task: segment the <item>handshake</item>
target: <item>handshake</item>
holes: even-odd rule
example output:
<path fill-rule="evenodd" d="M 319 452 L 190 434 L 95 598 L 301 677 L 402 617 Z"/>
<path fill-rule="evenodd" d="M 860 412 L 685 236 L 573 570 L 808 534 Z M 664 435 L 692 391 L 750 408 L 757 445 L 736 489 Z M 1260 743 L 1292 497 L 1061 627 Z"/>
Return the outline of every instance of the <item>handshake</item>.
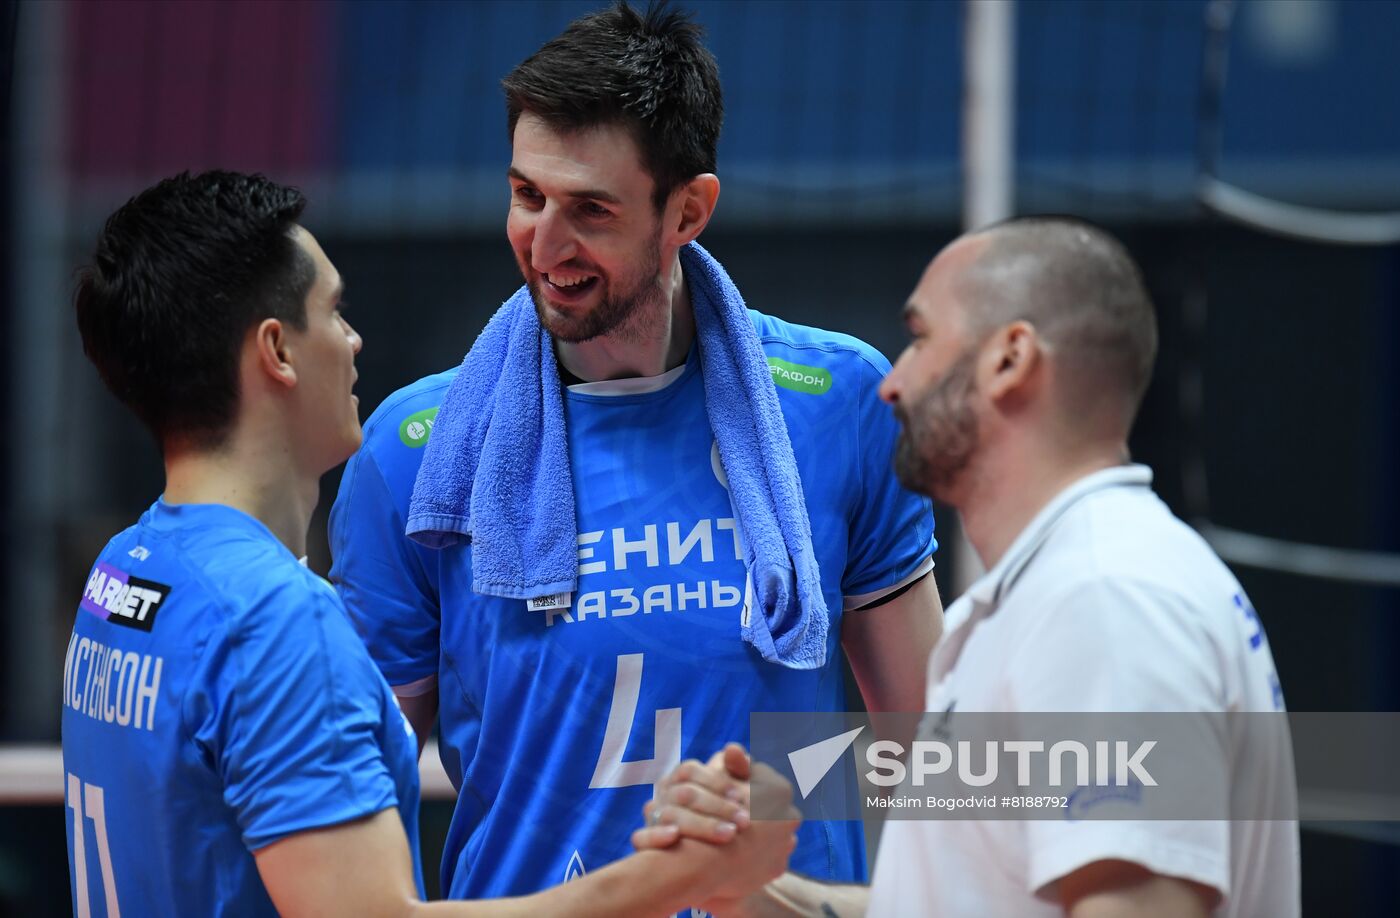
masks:
<path fill-rule="evenodd" d="M 639 852 L 672 858 L 692 890 L 694 905 L 718 917 L 745 914 L 745 899 L 785 872 L 789 857 L 794 849 L 801 816 L 792 803 L 792 786 L 768 765 L 753 763 L 743 747 L 732 742 L 705 762 L 685 760 L 657 786 L 657 795 L 644 807 L 645 825 L 632 834 L 632 843 Z M 779 818 L 752 819 L 750 802 L 756 797 L 762 798 L 764 814 L 779 814 Z"/>

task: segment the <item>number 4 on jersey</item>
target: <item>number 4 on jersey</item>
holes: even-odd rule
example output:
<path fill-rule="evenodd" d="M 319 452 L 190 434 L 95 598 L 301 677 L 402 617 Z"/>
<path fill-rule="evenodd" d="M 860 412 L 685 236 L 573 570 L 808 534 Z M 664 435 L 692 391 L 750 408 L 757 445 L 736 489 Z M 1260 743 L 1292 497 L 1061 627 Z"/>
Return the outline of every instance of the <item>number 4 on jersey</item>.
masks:
<path fill-rule="evenodd" d="M 656 709 L 654 716 L 654 758 L 628 761 L 622 759 L 635 722 L 642 678 L 644 654 L 638 653 L 618 656 L 614 690 L 603 742 L 598 761 L 589 786 L 593 788 L 621 787 L 652 784 L 655 797 L 657 784 L 679 765 L 681 754 L 681 708 Z"/>

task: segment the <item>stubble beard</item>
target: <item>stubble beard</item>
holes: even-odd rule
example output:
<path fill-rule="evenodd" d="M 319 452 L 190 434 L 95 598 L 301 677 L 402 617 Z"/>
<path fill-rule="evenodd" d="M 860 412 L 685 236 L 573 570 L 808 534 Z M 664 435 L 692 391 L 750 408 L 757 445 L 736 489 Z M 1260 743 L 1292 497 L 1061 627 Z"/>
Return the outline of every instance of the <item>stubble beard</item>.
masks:
<path fill-rule="evenodd" d="M 640 269 L 629 276 L 625 285 L 615 289 L 610 280 L 601 276 L 598 282 L 605 285 L 599 303 L 586 313 L 575 316 L 551 315 L 544 305 L 543 280 L 537 277 L 530 280 L 528 285 L 539 321 L 555 340 L 571 343 L 583 343 L 609 334 L 626 341 L 647 338 L 646 329 L 665 313 L 659 275 L 660 259 L 659 250 L 660 226 L 642 248 Z"/>
<path fill-rule="evenodd" d="M 894 460 L 895 472 L 902 485 L 910 490 L 946 501 L 969 464 L 978 444 L 978 425 L 972 402 L 976 389 L 974 374 L 975 353 L 968 353 L 961 356 L 939 382 L 908 408 L 896 407 L 896 413 L 902 425 Z"/>

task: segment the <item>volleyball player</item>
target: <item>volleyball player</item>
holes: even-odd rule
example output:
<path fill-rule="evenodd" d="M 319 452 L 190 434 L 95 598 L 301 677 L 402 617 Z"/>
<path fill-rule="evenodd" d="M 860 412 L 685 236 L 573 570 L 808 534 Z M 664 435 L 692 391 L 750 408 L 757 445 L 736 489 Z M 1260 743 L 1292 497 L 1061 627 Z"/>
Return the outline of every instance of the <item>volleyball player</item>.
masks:
<path fill-rule="evenodd" d="M 444 766 L 460 793 L 444 853 L 443 886 L 454 897 L 518 894 L 540 889 L 625 856 L 638 811 L 675 764 L 747 736 L 752 710 L 846 709 L 843 651 L 872 710 L 913 710 L 922 699 L 924 662 L 940 627 L 941 610 L 932 576 L 933 518 L 928 501 L 901 488 L 889 469 L 897 428 L 876 394 L 888 362 L 863 341 L 735 306 L 740 315 L 709 350 L 754 354 L 763 378 L 753 382 L 716 375 L 698 338 L 697 285 L 725 272 L 693 247 L 717 206 L 716 147 L 723 113 L 718 68 L 694 24 L 658 3 L 643 12 L 621 4 L 578 19 L 504 79 L 511 152 L 507 233 L 525 282 L 499 314 L 526 328 L 535 356 L 521 356 L 510 372 L 555 370 L 497 393 L 490 379 L 455 370 L 426 377 L 390 395 L 366 423 L 366 444 L 347 467 L 331 518 L 332 576 L 372 654 L 422 734 L 439 722 Z M 424 489 L 425 454 L 443 448 L 460 479 L 479 466 L 463 444 L 441 445 L 454 381 L 471 380 L 458 405 L 490 405 L 500 415 L 535 417 L 561 401 L 574 514 L 536 534 L 578 559 L 574 589 L 539 591 L 541 559 L 525 552 L 525 570 L 477 572 L 487 555 L 477 534 L 430 532 L 432 548 L 404 536 Z M 786 661 L 743 636 L 748 622 L 769 623 L 763 604 L 744 600 L 783 576 L 750 572 L 725 472 L 735 455 L 766 467 L 764 480 L 792 481 L 810 526 L 809 544 L 790 550 L 817 563 L 808 588 L 826 607 L 804 659 Z M 802 826 L 795 862 L 810 874 L 851 881 L 865 877 L 864 838 L 858 824 L 813 820 Z M 760 421 L 791 448 L 722 454 L 725 432 L 711 424 L 715 402 L 749 399 L 749 386 L 765 386 L 778 415 Z M 533 457 L 545 448 L 536 437 L 506 438 L 505 454 Z M 498 494 L 519 479 L 502 473 L 471 484 Z M 800 632 L 802 614 L 783 605 L 783 629 Z M 526 509 L 525 520 L 548 518 L 554 503 Z M 725 275 L 729 303 L 740 296 Z"/>
<path fill-rule="evenodd" d="M 419 860 L 417 746 L 413 731 L 349 622 L 335 592 L 300 562 L 321 475 L 348 457 L 360 443 L 354 361 L 362 342 L 342 314 L 343 283 L 314 237 L 297 223 L 306 202 L 300 193 L 257 176 L 215 172 L 171 178 L 139 194 L 109 218 L 78 287 L 75 306 L 84 348 L 110 390 L 148 426 L 161 447 L 166 479 L 164 492 L 136 523 L 106 544 L 82 588 L 64 668 L 62 735 L 74 914 L 80 915 L 565 915 L 666 914 L 728 886 L 760 883 L 777 872 L 794 843 L 792 822 L 745 842 L 743 853 L 689 841 L 676 857 L 636 857 L 524 900 L 424 904 Z"/>

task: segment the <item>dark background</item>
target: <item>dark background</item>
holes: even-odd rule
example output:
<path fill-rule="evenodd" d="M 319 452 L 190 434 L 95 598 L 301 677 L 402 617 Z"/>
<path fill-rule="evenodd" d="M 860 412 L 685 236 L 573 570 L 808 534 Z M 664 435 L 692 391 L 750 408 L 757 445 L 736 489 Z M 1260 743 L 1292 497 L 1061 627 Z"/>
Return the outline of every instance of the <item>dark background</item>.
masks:
<path fill-rule="evenodd" d="M 0 740 L 57 741 L 58 676 L 76 594 L 101 543 L 140 513 L 161 490 L 159 455 L 83 362 L 68 310 L 71 271 L 88 253 L 103 215 L 153 179 L 183 168 L 253 169 L 304 186 L 312 200 L 306 221 L 349 283 L 352 320 L 365 339 L 357 390 L 366 414 L 395 388 L 458 362 L 487 317 L 520 283 L 503 234 L 508 154 L 497 79 L 591 3 L 172 3 L 20 3 L 18 61 L 12 91 L 1 93 L 0 298 L 9 380 L 2 411 L 11 446 L 0 451 L 7 612 L 1 632 Z M 1179 515 L 1284 540 L 1375 551 L 1400 551 L 1400 382 L 1392 354 L 1400 337 L 1400 250 L 1289 241 L 1209 216 L 1194 200 L 1200 161 L 1204 2 L 1043 2 L 1017 5 L 1016 212 L 1073 212 L 1105 223 L 1141 261 L 1158 307 L 1162 355 L 1132 442 L 1136 458 L 1155 467 L 1157 489 Z M 929 258 L 960 231 L 962 3 L 851 3 L 727 2 L 695 4 L 720 63 L 727 96 L 719 213 L 704 239 L 755 309 L 860 336 L 893 358 L 904 343 L 897 313 Z M 1231 182 L 1290 202 L 1348 210 L 1400 210 L 1400 81 L 1392 59 L 1400 5 L 1358 2 L 1279 4 L 1238 3 L 1221 101 L 1219 168 Z M 1396 591 L 1235 566 L 1265 625 L 1291 710 L 1393 710 L 1400 706 Z M 1305 914 L 1392 915 L 1400 896 L 1394 826 L 1353 824 L 1350 836 L 1303 832 Z M 62 808 L 0 806 L 0 914 L 67 914 Z M 425 804 L 424 870 L 432 884 L 447 805 Z M 324 530 L 339 471 L 327 476 L 312 536 L 312 567 L 327 570 Z M 17 4 L 0 0 L 0 80 L 8 70 L 6 29 Z M 957 595 L 946 553 L 937 568 L 946 601 Z M 939 513 L 940 534 L 953 532 L 952 514 Z"/>

